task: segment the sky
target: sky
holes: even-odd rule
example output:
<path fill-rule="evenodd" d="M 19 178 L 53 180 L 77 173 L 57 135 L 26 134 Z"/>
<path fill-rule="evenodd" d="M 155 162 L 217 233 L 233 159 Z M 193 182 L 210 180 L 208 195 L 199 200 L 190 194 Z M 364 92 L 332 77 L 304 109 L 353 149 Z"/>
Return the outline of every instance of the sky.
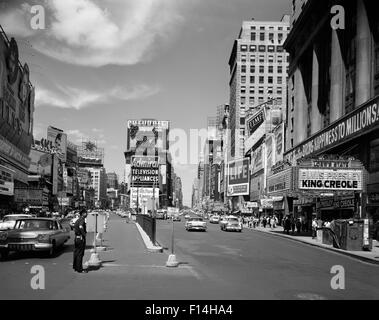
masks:
<path fill-rule="evenodd" d="M 124 154 L 126 147 L 126 124 L 129 119 L 153 118 L 159 120 L 170 120 L 172 129 L 181 128 L 189 135 L 190 129 L 206 128 L 207 116 L 216 116 L 216 106 L 229 102 L 229 77 L 228 62 L 232 47 L 244 20 L 279 21 L 283 15 L 290 13 L 290 0 L 61 0 L 0 0 L 0 23 L 9 37 L 15 37 L 18 43 L 20 63 L 28 63 L 31 81 L 36 91 L 34 122 L 34 139 L 46 137 L 47 126 L 51 125 L 65 131 L 70 141 L 79 144 L 88 138 L 105 148 L 105 167 L 108 172 L 116 172 L 123 180 L 125 163 Z M 187 149 L 188 163 L 174 164 L 175 171 L 182 178 L 184 203 L 190 206 L 192 187 L 197 168 L 190 160 L 190 154 L 199 151 Z M 40 5 L 45 15 L 45 28 L 34 30 L 30 22 L 36 21 L 37 11 L 32 12 L 35 5 Z"/>

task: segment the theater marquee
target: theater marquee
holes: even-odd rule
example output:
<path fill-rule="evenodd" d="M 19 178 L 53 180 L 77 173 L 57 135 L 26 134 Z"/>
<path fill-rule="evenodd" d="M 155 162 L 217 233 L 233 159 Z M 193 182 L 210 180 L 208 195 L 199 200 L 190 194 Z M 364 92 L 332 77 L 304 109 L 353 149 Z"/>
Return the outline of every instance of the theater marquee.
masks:
<path fill-rule="evenodd" d="M 337 169 L 317 169 L 299 168 L 299 174 L 298 172 L 299 181 L 299 185 L 298 186 L 300 190 L 320 190 L 343 191 L 362 191 L 362 185 L 363 174 L 362 170 L 351 169 L 347 170 Z"/>

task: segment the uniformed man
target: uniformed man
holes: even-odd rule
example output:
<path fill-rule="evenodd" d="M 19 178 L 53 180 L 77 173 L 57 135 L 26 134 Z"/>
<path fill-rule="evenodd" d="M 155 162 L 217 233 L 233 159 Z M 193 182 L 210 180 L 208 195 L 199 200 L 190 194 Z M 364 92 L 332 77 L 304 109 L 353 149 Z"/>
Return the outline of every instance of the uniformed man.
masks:
<path fill-rule="evenodd" d="M 87 216 L 87 212 L 85 209 L 81 210 L 79 219 L 75 222 L 74 228 L 75 236 L 75 245 L 73 263 L 73 268 L 76 272 L 81 273 L 86 273 L 87 271 L 83 269 L 82 262 L 86 245 L 86 224 L 85 219 Z"/>

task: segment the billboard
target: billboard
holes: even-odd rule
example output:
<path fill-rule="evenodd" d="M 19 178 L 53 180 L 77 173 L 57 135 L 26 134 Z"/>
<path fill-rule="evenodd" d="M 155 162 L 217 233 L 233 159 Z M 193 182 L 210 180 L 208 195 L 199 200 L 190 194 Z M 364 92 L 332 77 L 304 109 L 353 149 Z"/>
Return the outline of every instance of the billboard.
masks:
<path fill-rule="evenodd" d="M 157 157 L 139 156 L 132 156 L 131 171 L 131 186 L 136 187 L 148 187 L 159 186 L 159 163 Z"/>
<path fill-rule="evenodd" d="M 265 119 L 265 114 L 264 109 L 261 109 L 261 110 L 254 114 L 246 120 L 246 124 L 248 135 L 249 136 L 250 136 L 264 123 Z"/>
<path fill-rule="evenodd" d="M 246 158 L 237 160 L 228 163 L 228 196 L 236 196 L 249 195 L 249 180 L 250 176 L 249 163 L 249 158 Z"/>
<path fill-rule="evenodd" d="M 5 167 L 0 165 L 0 195 L 13 196 L 14 194 L 14 175 L 13 171 Z"/>
<path fill-rule="evenodd" d="M 169 121 L 145 120 L 129 120 L 127 123 L 127 150 L 135 150 L 135 155 L 155 155 L 157 150 L 168 150 Z"/>
<path fill-rule="evenodd" d="M 30 152 L 29 156 L 31 160 L 29 171 L 30 173 L 39 175 L 47 177 L 51 177 L 52 171 L 52 169 L 53 155 L 44 151 L 32 148 Z"/>
<path fill-rule="evenodd" d="M 65 134 L 63 130 L 58 129 L 51 126 L 49 126 L 47 130 L 47 141 L 51 142 L 52 146 L 56 151 L 60 160 L 64 163 L 66 162 L 67 158 L 67 134 Z"/>
<path fill-rule="evenodd" d="M 130 208 L 137 208 L 137 201 L 138 203 L 139 208 L 146 207 L 151 207 L 151 206 L 153 199 L 153 189 L 155 192 L 155 198 L 156 208 L 160 207 L 159 206 L 159 188 L 138 188 L 132 187 L 130 190 Z"/>
<path fill-rule="evenodd" d="M 273 136 L 274 141 L 275 159 L 275 160 L 274 164 L 278 162 L 279 162 L 283 161 L 284 149 L 284 123 L 281 123 L 280 125 L 276 127 L 273 131 L 274 137 Z"/>
<path fill-rule="evenodd" d="M 95 143 L 91 141 L 86 141 L 81 144 L 82 145 L 77 146 L 77 154 L 79 163 L 92 165 L 97 166 L 101 166 L 104 162 L 104 148 L 99 148 L 96 143 Z"/>
<path fill-rule="evenodd" d="M 347 170 L 335 169 L 317 169 L 299 168 L 299 178 L 298 180 L 299 184 L 298 186 L 300 190 L 323 190 L 346 191 L 362 191 L 362 185 L 363 174 L 362 170 L 352 169 Z"/>

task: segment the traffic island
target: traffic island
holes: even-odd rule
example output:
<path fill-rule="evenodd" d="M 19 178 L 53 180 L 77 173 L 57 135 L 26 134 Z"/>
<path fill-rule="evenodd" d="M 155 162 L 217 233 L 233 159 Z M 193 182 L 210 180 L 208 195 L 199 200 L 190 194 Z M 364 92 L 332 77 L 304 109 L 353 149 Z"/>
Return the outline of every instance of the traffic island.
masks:
<path fill-rule="evenodd" d="M 135 224 L 140 234 L 145 245 L 145 246 L 149 252 L 157 253 L 161 253 L 163 252 L 163 248 L 160 246 L 155 245 L 147 234 L 138 223 L 137 221 Z"/>

